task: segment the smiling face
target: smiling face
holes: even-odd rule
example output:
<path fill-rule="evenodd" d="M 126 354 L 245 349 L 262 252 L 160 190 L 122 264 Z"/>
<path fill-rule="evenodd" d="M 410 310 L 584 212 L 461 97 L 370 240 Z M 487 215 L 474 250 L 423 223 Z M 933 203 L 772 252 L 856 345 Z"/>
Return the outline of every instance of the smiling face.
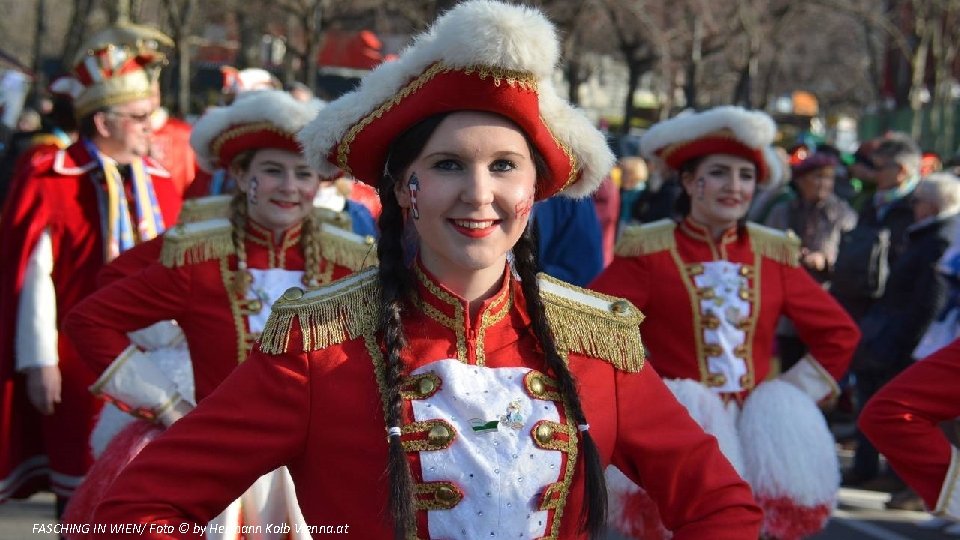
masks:
<path fill-rule="evenodd" d="M 247 205 L 248 217 L 269 230 L 280 233 L 304 220 L 312 210 L 314 198 L 319 186 L 319 176 L 310 168 L 302 154 L 276 149 L 261 149 L 256 152 L 246 170 L 233 170 L 240 190 L 247 194 Z"/>
<path fill-rule="evenodd" d="M 497 115 L 477 112 L 457 112 L 449 115 L 439 124 L 418 156 L 407 168 L 395 186 L 399 205 L 419 217 L 412 220 L 420 239 L 420 257 L 425 267 L 442 281 L 462 281 L 465 275 L 486 271 L 499 275 L 503 271 L 507 253 L 513 248 L 526 226 L 534 198 L 536 171 L 529 146 L 521 130 L 509 121 Z"/>
<path fill-rule="evenodd" d="M 755 193 L 757 172 L 753 162 L 733 155 L 716 154 L 705 157 L 693 171 L 683 173 L 682 178 L 683 187 L 691 199 L 690 217 L 701 224 L 715 230 L 722 230 L 734 226 L 738 220 L 745 216 Z"/>

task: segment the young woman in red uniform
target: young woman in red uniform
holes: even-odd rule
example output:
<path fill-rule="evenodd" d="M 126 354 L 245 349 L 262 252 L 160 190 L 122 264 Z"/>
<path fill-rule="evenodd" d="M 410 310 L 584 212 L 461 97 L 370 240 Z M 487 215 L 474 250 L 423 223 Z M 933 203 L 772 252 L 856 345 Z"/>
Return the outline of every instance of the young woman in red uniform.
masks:
<path fill-rule="evenodd" d="M 911 366 L 882 387 L 865 405 L 858 419 L 858 426 L 884 456 L 900 477 L 917 492 L 931 511 L 953 521 L 960 521 L 960 451 L 957 446 L 960 435 L 957 420 L 960 416 L 960 402 L 957 398 L 957 390 L 960 386 L 960 339 Z"/>
<path fill-rule="evenodd" d="M 764 512 L 764 534 L 773 538 L 797 539 L 820 530 L 830 514 L 840 480 L 832 437 L 816 404 L 836 393 L 835 380 L 843 375 L 859 338 L 859 331 L 841 307 L 799 265 L 799 243 L 795 236 L 743 222 L 757 185 L 769 174 L 764 152 L 773 141 L 775 126 L 766 114 L 735 107 L 720 107 L 700 113 L 685 114 L 653 126 L 640 141 L 645 158 L 658 160 L 678 174 L 684 190 L 679 201 L 682 221 L 665 220 L 624 230 L 613 264 L 590 286 L 598 291 L 627 298 L 648 316 L 643 328 L 649 359 L 702 426 L 717 436 L 726 454 L 751 485 Z M 777 319 L 783 314 L 791 319 L 810 353 L 792 369 L 772 381 L 771 356 Z M 618 493 L 617 499 L 634 489 L 628 486 Z"/>
<path fill-rule="evenodd" d="M 612 461 L 649 491 L 678 538 L 757 538 L 760 516 L 748 489 L 711 438 L 698 427 L 644 361 L 638 325 L 643 316 L 628 303 L 538 275 L 527 224 L 533 202 L 559 193 L 585 197 L 603 178 L 614 161 L 599 131 L 559 96 L 551 81 L 559 54 L 555 30 L 538 10 L 491 1 L 473 0 L 449 10 L 398 59 L 372 70 L 357 90 L 328 105 L 299 136 L 321 174 L 338 166 L 362 181 L 379 184 L 384 209 L 380 219 L 379 266 L 311 292 L 291 288 L 274 308 L 257 350 L 212 396 L 142 452 L 114 485 L 93 519 L 99 522 L 147 522 L 168 527 L 170 537 L 188 537 L 256 476 L 282 463 L 291 469 L 305 518 L 316 532 L 348 532 L 361 538 L 598 538 L 604 527 L 605 497 L 602 467 Z"/>
<path fill-rule="evenodd" d="M 207 114 L 196 124 L 192 142 L 201 160 L 232 167 L 242 190 L 232 199 L 229 219 L 217 219 L 177 225 L 164 236 L 160 255 L 148 266 L 99 290 L 69 314 L 66 329 L 84 360 L 100 375 L 93 389 L 127 410 L 132 410 L 168 426 L 213 391 L 244 359 L 263 328 L 273 302 L 293 284 L 312 289 L 357 270 L 366 261 L 376 261 L 371 247 L 361 237 L 315 220 L 313 202 L 320 179 L 301 153 L 293 135 L 315 115 L 317 110 L 280 91 L 260 91 Z M 285 470 L 262 478 L 246 493 L 239 510 L 235 504 L 222 519 L 252 523 L 285 522 L 298 511 Z M 128 442 L 105 453 L 99 465 L 109 470 L 93 470 L 87 483 L 107 484 L 119 465 L 126 463 L 127 453 L 140 448 L 144 427 L 134 427 L 123 439 Z M 96 446 L 101 447 L 118 429 L 101 424 L 94 433 Z M 128 332 L 173 319 L 174 328 L 157 326 L 128 338 Z M 98 494 L 94 491 L 81 499 L 84 505 L 94 505 Z M 67 517 L 89 518 L 70 511 Z M 264 535 L 256 538 L 279 538 L 284 535 Z M 186 347 L 176 345 L 185 337 Z"/>

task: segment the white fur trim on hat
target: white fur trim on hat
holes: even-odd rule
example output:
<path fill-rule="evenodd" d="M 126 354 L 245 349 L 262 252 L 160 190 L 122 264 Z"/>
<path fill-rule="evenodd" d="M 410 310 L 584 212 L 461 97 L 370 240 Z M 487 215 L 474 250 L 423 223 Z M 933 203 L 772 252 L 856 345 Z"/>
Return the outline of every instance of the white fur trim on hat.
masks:
<path fill-rule="evenodd" d="M 317 115 L 318 103 L 298 101 L 286 92 L 275 90 L 263 90 L 243 93 L 229 106 L 211 109 L 194 124 L 191 134 L 190 143 L 196 154 L 200 166 L 209 172 L 227 164 L 220 164 L 212 152 L 211 145 L 218 136 L 229 128 L 244 124 L 268 122 L 280 130 L 293 136 L 305 125 Z"/>
<path fill-rule="evenodd" d="M 745 146 L 755 149 L 764 149 L 772 145 L 776 132 L 776 125 L 769 115 L 761 111 L 752 111 L 736 106 L 720 106 L 701 112 L 692 112 L 686 111 L 675 117 L 655 124 L 641 137 L 640 145 L 641 153 L 647 159 L 659 160 L 658 152 L 669 146 L 698 139 L 725 129 L 730 131 Z"/>
<path fill-rule="evenodd" d="M 298 136 L 312 165 L 324 176 L 338 169 L 327 160 L 328 153 L 356 123 L 396 95 L 398 91 L 433 64 L 439 62 L 454 68 L 484 66 L 530 73 L 537 82 L 541 117 L 559 143 L 569 148 L 582 170 L 580 180 L 566 189 L 563 194 L 575 197 L 587 195 L 595 189 L 612 167 L 615 160 L 602 135 L 582 112 L 569 105 L 555 89 L 552 79 L 559 56 L 559 45 L 555 28 L 538 9 L 489 0 L 470 0 L 460 4 L 440 17 L 427 32 L 416 37 L 412 45 L 402 52 L 398 59 L 380 65 L 364 77 L 357 89 L 330 103 Z"/>

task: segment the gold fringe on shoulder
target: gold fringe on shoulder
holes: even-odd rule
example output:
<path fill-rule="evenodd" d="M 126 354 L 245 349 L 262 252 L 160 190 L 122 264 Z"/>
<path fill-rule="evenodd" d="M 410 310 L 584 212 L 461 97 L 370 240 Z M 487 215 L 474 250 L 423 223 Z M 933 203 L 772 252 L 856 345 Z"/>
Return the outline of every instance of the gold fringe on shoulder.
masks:
<path fill-rule="evenodd" d="M 226 219 L 218 219 L 190 224 L 180 224 L 165 233 L 160 259 L 162 264 L 168 267 L 178 267 L 187 264 L 194 264 L 230 255 L 236 252 L 232 236 L 232 227 Z"/>
<path fill-rule="evenodd" d="M 376 240 L 370 236 L 360 236 L 350 232 L 343 231 L 333 225 L 321 224 L 320 244 L 322 256 L 329 261 L 356 271 L 378 264 L 376 248 Z"/>
<path fill-rule="evenodd" d="M 539 279 L 546 314 L 559 349 L 564 352 L 575 352 L 606 361 L 622 371 L 639 372 L 643 367 L 645 356 L 639 326 L 645 316 L 628 301 L 571 285 L 541 273 Z"/>
<path fill-rule="evenodd" d="M 752 223 L 748 223 L 747 227 L 752 248 L 760 255 L 790 266 L 799 267 L 800 251 L 800 240 L 791 230 L 786 232 Z"/>
<path fill-rule="evenodd" d="M 217 195 L 184 200 L 181 209 L 178 219 L 180 223 L 192 223 L 219 218 L 229 219 L 230 210 L 230 202 L 233 196 L 227 195 Z"/>
<path fill-rule="evenodd" d="M 364 272 L 351 275 L 306 294 L 300 288 L 291 288 L 274 304 L 271 314 L 260 337 L 261 349 L 268 354 L 281 354 L 288 350 L 293 319 L 298 318 L 302 333 L 302 350 L 306 352 L 318 350 L 376 331 L 378 324 L 378 309 L 380 305 L 380 292 L 377 280 L 377 269 L 370 269 Z"/>
<path fill-rule="evenodd" d="M 653 253 L 670 249 L 675 243 L 674 231 L 677 223 L 669 219 L 663 219 L 648 224 L 629 226 L 623 230 L 615 249 L 615 254 L 619 256 L 638 256 Z"/>

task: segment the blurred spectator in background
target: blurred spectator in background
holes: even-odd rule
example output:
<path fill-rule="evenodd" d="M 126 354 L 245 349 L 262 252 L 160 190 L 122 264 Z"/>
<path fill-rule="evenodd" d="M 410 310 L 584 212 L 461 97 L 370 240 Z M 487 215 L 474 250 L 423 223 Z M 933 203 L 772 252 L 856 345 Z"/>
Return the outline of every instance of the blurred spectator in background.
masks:
<path fill-rule="evenodd" d="M 832 155 L 824 153 L 814 153 L 792 167 L 792 180 L 789 188 L 794 196 L 777 204 L 770 210 L 765 225 L 782 230 L 791 230 L 801 238 L 801 265 L 820 283 L 827 282 L 839 248 L 841 234 L 854 228 L 857 218 L 854 211 L 834 193 L 835 169 L 838 163 Z M 806 354 L 806 349 L 789 320 L 783 318 L 777 328 L 777 341 L 782 370 L 787 370 Z"/>
<path fill-rule="evenodd" d="M 917 183 L 909 200 L 913 221 L 906 229 L 903 251 L 892 266 L 883 295 L 868 310 L 860 320 L 862 339 L 852 363 L 852 370 L 856 377 L 858 402 L 863 405 L 888 381 L 910 364 L 912 353 L 929 325 L 946 305 L 948 285 L 944 276 L 936 271 L 936 264 L 948 247 L 954 219 L 960 209 L 960 185 L 952 175 L 934 174 Z M 853 467 L 844 480 L 849 485 L 860 485 L 879 477 L 880 471 L 879 453 L 862 434 L 858 438 Z"/>
<path fill-rule="evenodd" d="M 618 165 L 620 172 L 620 201 L 619 224 L 628 224 L 634 221 L 633 209 L 641 195 L 647 187 L 648 171 L 646 162 L 640 156 L 629 156 L 620 159 Z"/>

